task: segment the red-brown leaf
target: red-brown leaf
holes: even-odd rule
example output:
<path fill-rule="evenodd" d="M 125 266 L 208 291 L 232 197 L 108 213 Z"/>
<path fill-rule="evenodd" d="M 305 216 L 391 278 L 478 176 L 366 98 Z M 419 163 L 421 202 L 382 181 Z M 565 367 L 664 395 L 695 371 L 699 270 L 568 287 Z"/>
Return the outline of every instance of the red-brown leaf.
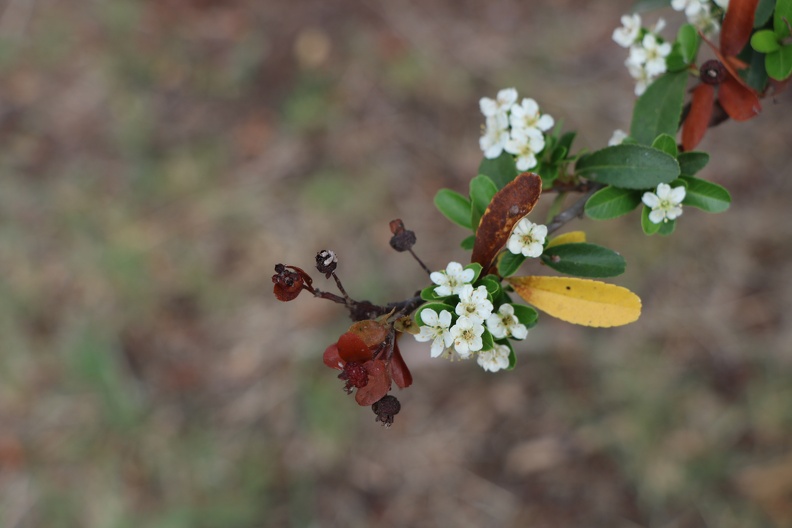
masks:
<path fill-rule="evenodd" d="M 489 271 L 490 265 L 499 251 L 506 243 L 510 234 L 516 223 L 530 212 L 537 202 L 541 193 L 542 183 L 539 175 L 531 172 L 526 172 L 521 174 L 496 193 L 483 215 L 477 230 L 471 261 L 482 265 L 485 274 Z"/>
<path fill-rule="evenodd" d="M 362 406 L 369 406 L 378 401 L 390 390 L 391 383 L 388 374 L 385 362 L 381 360 L 372 360 L 364 364 L 369 376 L 367 385 L 357 389 L 355 398 L 358 404 Z"/>
<path fill-rule="evenodd" d="M 752 118 L 759 114 L 761 107 L 759 99 L 753 90 L 744 86 L 732 76 L 728 76 L 726 80 L 720 84 L 718 95 L 718 99 L 721 105 L 729 116 L 736 121 L 744 121 Z"/>
<path fill-rule="evenodd" d="M 390 365 L 391 365 L 391 375 L 393 380 L 399 388 L 406 388 L 412 384 L 412 375 L 403 358 L 399 350 L 397 342 L 394 346 L 393 354 Z"/>
<path fill-rule="evenodd" d="M 754 23 L 754 18 L 758 0 L 730 0 L 725 16 L 721 32 L 720 45 L 720 50 L 724 56 L 734 56 L 740 53 L 750 39 Z"/>
<path fill-rule="evenodd" d="M 340 358 L 347 362 L 355 361 L 361 363 L 368 361 L 373 357 L 373 353 L 364 341 L 356 334 L 348 332 L 340 337 L 337 344 Z"/>
<path fill-rule="evenodd" d="M 389 332 L 389 326 L 373 320 L 364 320 L 355 323 L 348 329 L 348 333 L 352 333 L 355 334 L 363 340 L 368 347 L 375 348 L 379 346 L 387 337 Z"/>
<path fill-rule="evenodd" d="M 684 151 L 692 151 L 698 144 L 704 136 L 708 128 L 713 109 L 715 89 L 712 85 L 700 83 L 693 91 L 690 109 L 685 119 L 682 130 L 682 143 Z"/>
<path fill-rule="evenodd" d="M 338 349 L 337 344 L 334 344 L 327 347 L 323 355 L 323 361 L 328 367 L 333 368 L 338 370 L 342 370 L 345 363 L 345 361 L 340 357 Z"/>

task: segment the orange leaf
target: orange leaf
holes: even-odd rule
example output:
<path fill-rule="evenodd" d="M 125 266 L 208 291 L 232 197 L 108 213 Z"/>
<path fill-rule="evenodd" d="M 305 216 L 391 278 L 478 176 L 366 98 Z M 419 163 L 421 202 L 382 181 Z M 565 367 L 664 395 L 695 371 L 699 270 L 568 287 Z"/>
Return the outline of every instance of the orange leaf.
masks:
<path fill-rule="evenodd" d="M 348 330 L 348 332 L 356 335 L 362 339 L 366 346 L 373 348 L 378 347 L 386 338 L 389 331 L 388 326 L 373 320 L 365 320 L 354 323 Z"/>
<path fill-rule="evenodd" d="M 506 243 L 515 225 L 532 210 L 541 195 L 542 183 L 539 175 L 531 172 L 526 172 L 519 175 L 495 194 L 491 202 L 482 216 L 476 235 L 471 262 L 478 263 L 483 267 L 484 274 L 488 273 L 495 256 Z"/>
<path fill-rule="evenodd" d="M 720 84 L 718 98 L 721 105 L 729 116 L 736 121 L 743 121 L 748 120 L 756 116 L 761 111 L 761 107 L 759 99 L 753 90 L 744 86 L 733 77 L 729 76 Z"/>
<path fill-rule="evenodd" d="M 692 151 L 704 136 L 708 128 L 713 109 L 715 89 L 712 85 L 700 83 L 693 91 L 690 109 L 685 119 L 682 130 L 682 143 L 684 151 Z"/>
<path fill-rule="evenodd" d="M 507 279 L 517 294 L 524 300 L 547 314 L 570 323 L 593 327 L 608 327 L 625 325 L 638 319 L 641 312 L 641 299 L 626 288 L 594 280 L 564 277 L 546 276 L 524 276 Z"/>
<path fill-rule="evenodd" d="M 390 389 L 390 379 L 387 372 L 385 362 L 381 360 L 373 360 L 365 363 L 364 365 L 368 374 L 368 383 L 363 387 L 357 389 L 355 397 L 358 404 L 362 406 L 367 406 L 371 405 L 382 398 Z"/>
<path fill-rule="evenodd" d="M 743 49 L 750 39 L 754 23 L 755 12 L 758 4 L 758 0 L 730 0 L 725 16 L 721 32 L 720 45 L 720 49 L 723 55 L 728 56 L 736 56 Z"/>

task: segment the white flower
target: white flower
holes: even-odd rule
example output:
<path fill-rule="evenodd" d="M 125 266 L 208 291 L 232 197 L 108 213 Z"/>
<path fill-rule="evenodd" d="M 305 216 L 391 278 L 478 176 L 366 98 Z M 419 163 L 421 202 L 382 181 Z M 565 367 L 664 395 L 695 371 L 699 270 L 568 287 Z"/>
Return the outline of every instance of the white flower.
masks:
<path fill-rule="evenodd" d="M 495 344 L 493 349 L 479 352 L 477 359 L 478 364 L 486 371 L 495 372 L 499 370 L 508 368 L 509 364 L 510 350 L 508 346 L 499 344 Z"/>
<path fill-rule="evenodd" d="M 435 358 L 441 355 L 445 350 L 453 344 L 453 337 L 450 332 L 450 328 L 452 320 L 451 313 L 446 310 L 441 310 L 439 316 L 436 311 L 430 308 L 425 308 L 421 313 L 421 319 L 424 324 L 420 328 L 420 333 L 414 336 L 417 341 L 424 342 L 432 340 L 431 351 L 430 349 L 431 357 Z"/>
<path fill-rule="evenodd" d="M 516 156 L 516 168 L 520 171 L 526 171 L 536 166 L 538 162 L 535 155 L 542 151 L 545 146 L 545 142 L 543 134 L 537 128 L 531 128 L 527 129 L 512 129 L 512 136 L 507 142 L 504 148 L 506 151 Z"/>
<path fill-rule="evenodd" d="M 701 0 L 671 0 L 671 6 L 674 10 L 679 11 L 684 11 L 687 17 L 691 17 L 697 15 L 704 7 L 702 4 Z"/>
<path fill-rule="evenodd" d="M 496 115 L 487 117 L 484 133 L 480 138 L 480 147 L 486 158 L 491 159 L 498 158 L 509 140 L 508 121 L 506 114 L 498 114 Z"/>
<path fill-rule="evenodd" d="M 472 268 L 464 269 L 460 263 L 454 262 L 450 262 L 445 271 L 432 272 L 430 275 L 430 280 L 439 286 L 434 289 L 435 294 L 440 297 L 445 297 L 457 294 L 462 286 L 472 281 L 476 273 Z"/>
<path fill-rule="evenodd" d="M 527 257 L 538 257 L 542 254 L 544 241 L 547 235 L 547 227 L 544 225 L 535 224 L 526 218 L 522 218 L 518 223 L 512 232 L 508 241 L 507 247 L 510 252 L 516 254 L 521 254 Z"/>
<path fill-rule="evenodd" d="M 481 111 L 485 116 L 490 117 L 500 114 L 505 114 L 517 100 L 518 94 L 515 88 L 507 88 L 499 91 L 495 100 L 485 97 L 481 98 L 479 102 Z"/>
<path fill-rule="evenodd" d="M 621 18 L 622 27 L 615 29 L 612 36 L 613 40 L 620 46 L 626 48 L 630 47 L 637 40 L 641 27 L 641 20 L 640 15 L 636 14 L 624 15 Z"/>
<path fill-rule="evenodd" d="M 672 47 L 670 43 L 666 42 L 660 43 L 657 39 L 655 35 L 650 33 L 644 36 L 642 43 L 643 48 L 645 51 L 645 69 L 650 77 L 656 77 L 666 71 L 666 58 L 671 51 Z"/>
<path fill-rule="evenodd" d="M 516 104 L 511 107 L 509 119 L 512 129 L 527 129 L 534 128 L 545 132 L 554 126 L 554 119 L 549 114 L 540 115 L 539 108 L 535 100 L 530 98 L 523 98 L 522 102 L 518 105 Z"/>
<path fill-rule="evenodd" d="M 621 144 L 629 135 L 621 129 L 616 129 L 608 142 L 608 146 L 613 146 Z"/>
<path fill-rule="evenodd" d="M 474 290 L 470 284 L 466 284 L 460 288 L 458 293 L 460 301 L 456 306 L 455 311 L 457 315 L 482 323 L 491 315 L 493 308 L 491 301 L 489 301 L 486 287 L 482 285 Z"/>
<path fill-rule="evenodd" d="M 527 338 L 528 330 L 525 325 L 521 324 L 514 314 L 514 309 L 512 305 L 507 303 L 502 305 L 497 312 L 489 316 L 486 321 L 486 326 L 495 339 L 500 339 L 508 337 L 512 337 L 516 339 L 523 339 Z"/>
<path fill-rule="evenodd" d="M 656 224 L 662 222 L 675 219 L 683 213 L 680 203 L 684 200 L 686 193 L 685 186 L 680 186 L 672 189 L 668 184 L 662 183 L 657 186 L 656 193 L 647 192 L 641 197 L 644 204 L 652 209 L 649 215 L 650 221 Z"/>
<path fill-rule="evenodd" d="M 630 74 L 636 82 L 635 90 L 634 92 L 636 96 L 642 95 L 653 79 L 649 75 L 647 71 L 643 66 L 643 65 L 631 63 L 629 57 L 626 63 L 626 65 Z"/>
<path fill-rule="evenodd" d="M 483 325 L 478 321 L 465 317 L 460 317 L 457 321 L 455 325 L 451 327 L 450 331 L 453 337 L 454 348 L 457 354 L 463 359 L 468 359 L 472 353 L 482 349 L 483 345 L 482 336 L 484 329 Z"/>

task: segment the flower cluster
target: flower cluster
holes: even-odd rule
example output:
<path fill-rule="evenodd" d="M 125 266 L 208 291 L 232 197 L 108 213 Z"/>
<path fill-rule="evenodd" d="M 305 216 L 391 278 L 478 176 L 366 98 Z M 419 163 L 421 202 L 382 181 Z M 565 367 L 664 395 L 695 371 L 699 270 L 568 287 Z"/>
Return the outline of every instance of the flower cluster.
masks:
<path fill-rule="evenodd" d="M 636 80 L 635 95 L 641 95 L 651 82 L 667 70 L 666 58 L 670 53 L 672 48 L 670 43 L 665 42 L 658 34 L 666 24 L 661 18 L 651 30 L 642 27 L 641 17 L 637 14 L 621 16 L 622 27 L 616 29 L 613 33 L 613 40 L 622 47 L 629 48 L 629 55 L 625 63 L 630 75 Z"/>
<path fill-rule="evenodd" d="M 434 284 L 433 293 L 442 302 L 429 304 L 420 311 L 420 332 L 414 336 L 420 342 L 432 342 L 430 352 L 432 357 L 445 357 L 451 359 L 469 359 L 476 355 L 478 364 L 485 370 L 492 372 L 509 368 L 513 363 L 511 357 L 513 352 L 506 339 L 525 339 L 528 333 L 528 326 L 533 322 L 529 320 L 522 322 L 506 296 L 498 295 L 494 297 L 485 284 L 474 285 L 481 266 L 474 265 L 464 268 L 459 263 L 450 262 L 445 271 L 434 272 L 429 276 Z"/>
<path fill-rule="evenodd" d="M 706 35 L 711 35 L 719 31 L 720 27 L 719 18 L 713 11 L 713 4 L 706 0 L 671 0 L 671 7 L 677 11 L 684 11 L 688 22 Z M 728 0 L 714 0 L 714 2 L 720 10 L 725 11 L 728 6 Z"/>
<path fill-rule="evenodd" d="M 537 102 L 530 98 L 524 98 L 518 104 L 518 92 L 513 88 L 499 90 L 495 100 L 485 97 L 480 100 L 480 110 L 486 118 L 486 124 L 479 144 L 486 158 L 491 159 L 497 158 L 504 151 L 514 155 L 517 169 L 521 171 L 526 171 L 539 164 L 536 157 L 545 147 L 545 139 L 544 132 L 554 127 L 554 120 L 549 114 L 541 114 Z"/>

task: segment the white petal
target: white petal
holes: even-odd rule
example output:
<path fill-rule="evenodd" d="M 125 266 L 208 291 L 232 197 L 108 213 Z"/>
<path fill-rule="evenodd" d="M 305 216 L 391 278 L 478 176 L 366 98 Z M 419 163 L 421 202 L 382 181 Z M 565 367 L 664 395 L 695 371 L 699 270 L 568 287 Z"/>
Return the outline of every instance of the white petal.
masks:
<path fill-rule="evenodd" d="M 494 116 L 498 110 L 497 104 L 495 100 L 486 97 L 482 97 L 479 102 L 481 113 L 488 117 Z"/>
<path fill-rule="evenodd" d="M 656 193 L 658 197 L 659 197 L 661 201 L 669 199 L 669 196 L 671 192 L 671 188 L 668 184 L 664 183 L 660 183 L 657 188 Z"/>
<path fill-rule="evenodd" d="M 528 334 L 528 331 L 526 326 L 522 324 L 518 324 L 511 327 L 511 336 L 516 339 L 520 339 L 521 340 L 526 338 Z"/>
<path fill-rule="evenodd" d="M 663 222 L 666 217 L 665 210 L 657 209 L 652 211 L 649 215 L 649 220 L 653 223 L 657 224 Z"/>
<path fill-rule="evenodd" d="M 444 328 L 449 328 L 451 324 L 452 317 L 450 312 L 446 310 L 442 310 L 439 315 L 439 325 L 435 326 L 440 326 Z"/>
<path fill-rule="evenodd" d="M 537 123 L 538 128 L 541 130 L 546 131 L 550 129 L 554 126 L 554 119 L 550 115 L 546 114 L 541 116 Z"/>
<path fill-rule="evenodd" d="M 670 194 L 669 198 L 673 203 L 677 204 L 681 203 L 684 199 L 686 195 L 686 190 L 684 186 L 680 186 L 673 189 Z"/>
<path fill-rule="evenodd" d="M 425 326 L 433 327 L 438 326 L 439 318 L 437 312 L 431 308 L 427 308 L 420 312 L 421 319 Z"/>
<path fill-rule="evenodd" d="M 652 192 L 645 192 L 642 197 L 642 202 L 647 206 L 651 208 L 659 207 L 660 203 L 660 198 Z"/>

